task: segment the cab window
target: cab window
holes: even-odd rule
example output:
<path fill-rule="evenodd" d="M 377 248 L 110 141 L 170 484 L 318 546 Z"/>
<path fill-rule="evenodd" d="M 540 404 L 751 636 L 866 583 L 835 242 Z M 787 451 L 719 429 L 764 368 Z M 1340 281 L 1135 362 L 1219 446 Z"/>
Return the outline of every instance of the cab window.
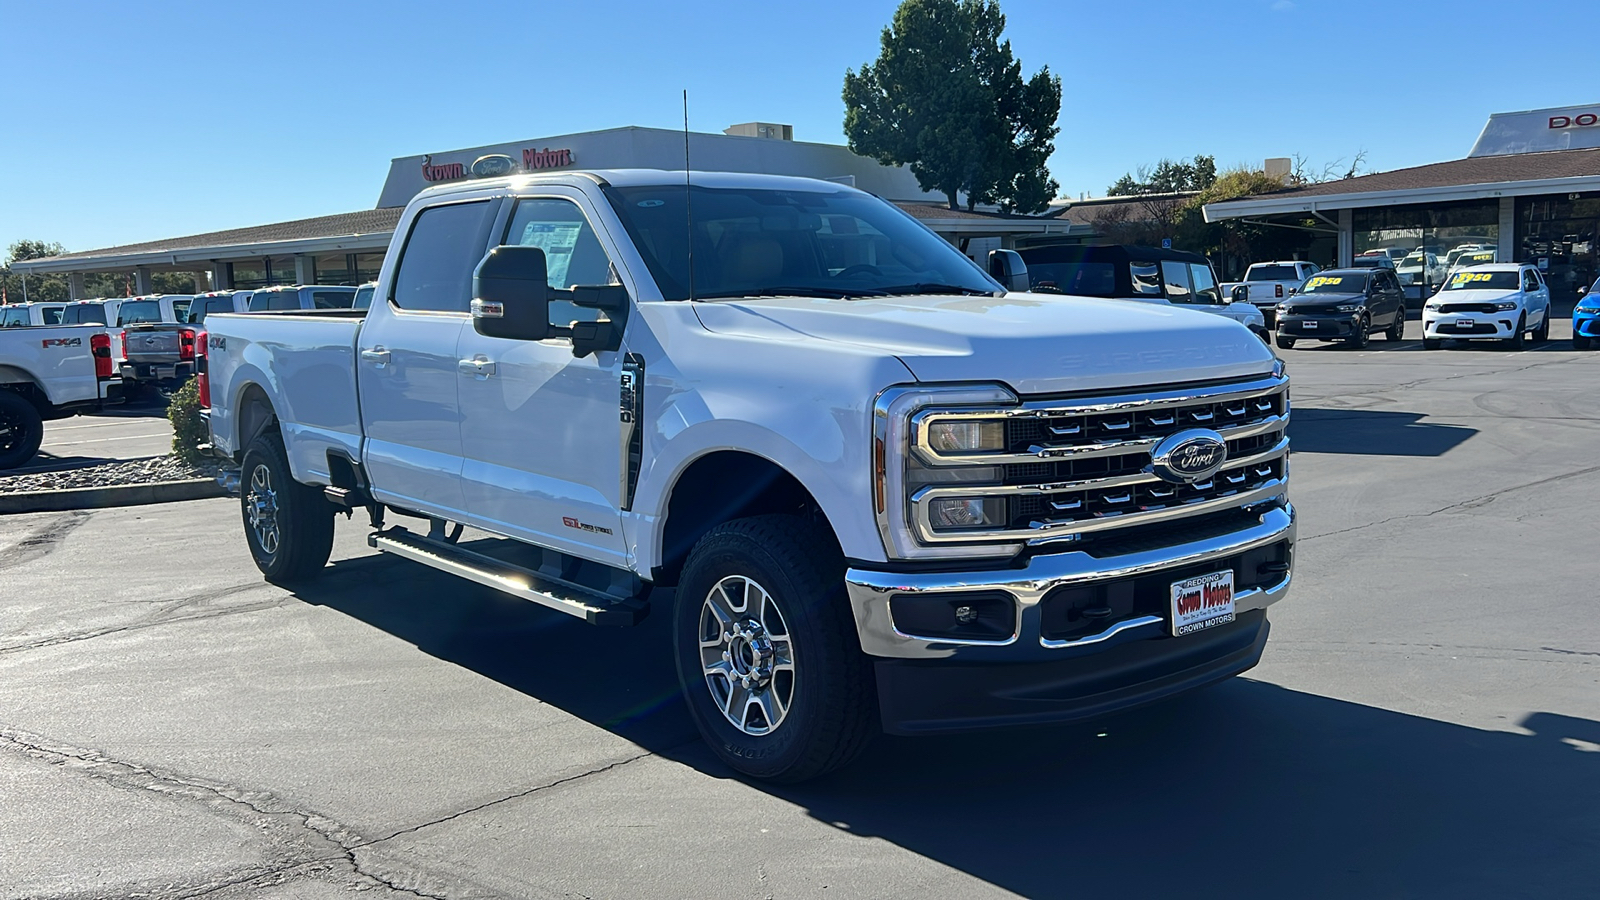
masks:
<path fill-rule="evenodd" d="M 144 300 L 125 303 L 119 307 L 117 325 L 160 323 L 161 319 L 160 303 L 156 300 Z"/>
<path fill-rule="evenodd" d="M 1165 285 L 1166 298 L 1173 303 L 1191 303 L 1194 297 L 1189 265 L 1185 262 L 1173 260 L 1163 260 L 1160 265 L 1162 277 Z"/>
<path fill-rule="evenodd" d="M 1209 264 L 1190 264 L 1193 292 L 1193 302 L 1205 304 L 1222 304 L 1220 291 Z"/>
<path fill-rule="evenodd" d="M 18 308 L 5 309 L 3 318 L 0 318 L 0 327 L 10 328 L 23 326 L 27 324 L 27 319 L 26 310 Z"/>
<path fill-rule="evenodd" d="M 507 244 L 539 247 L 545 252 L 549 287 L 556 289 L 567 289 L 577 285 L 601 285 L 618 283 L 609 260 L 593 228 L 577 205 L 567 199 L 539 198 L 519 200 L 503 242 Z M 594 321 L 600 318 L 601 311 L 577 307 L 565 299 L 552 298 L 550 305 L 550 323 L 564 327 L 575 321 Z"/>
<path fill-rule="evenodd" d="M 1150 296 L 1159 296 L 1162 292 L 1159 269 L 1154 262 L 1132 261 L 1130 265 L 1132 291 L 1135 295 Z"/>
<path fill-rule="evenodd" d="M 425 208 L 417 217 L 402 251 L 389 300 L 403 310 L 466 313 L 470 306 L 473 272 L 484 255 L 497 204 L 489 201 L 474 201 Z"/>
<path fill-rule="evenodd" d="M 46 307 L 42 311 L 44 325 L 58 325 L 62 323 L 62 317 L 64 310 L 59 307 Z"/>

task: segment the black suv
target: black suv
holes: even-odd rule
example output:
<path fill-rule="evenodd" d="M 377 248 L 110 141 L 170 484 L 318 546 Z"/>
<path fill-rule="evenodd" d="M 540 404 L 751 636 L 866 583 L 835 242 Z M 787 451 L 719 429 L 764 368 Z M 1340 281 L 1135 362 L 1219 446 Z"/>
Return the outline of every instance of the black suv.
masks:
<path fill-rule="evenodd" d="M 1293 297 L 1278 306 L 1276 346 L 1285 349 L 1293 348 L 1297 339 L 1338 340 L 1355 347 L 1365 347 L 1371 333 L 1382 331 L 1389 341 L 1400 341 L 1403 337 L 1406 313 L 1404 293 L 1392 268 L 1347 268 L 1321 271 L 1307 280 Z"/>

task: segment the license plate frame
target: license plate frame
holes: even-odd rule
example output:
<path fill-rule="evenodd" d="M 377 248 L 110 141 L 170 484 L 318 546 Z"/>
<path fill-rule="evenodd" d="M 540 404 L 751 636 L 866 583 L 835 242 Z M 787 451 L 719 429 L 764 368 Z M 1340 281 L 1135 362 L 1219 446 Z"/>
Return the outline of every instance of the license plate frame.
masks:
<path fill-rule="evenodd" d="M 1235 622 L 1237 617 L 1234 584 L 1234 570 L 1226 569 L 1171 582 L 1169 632 L 1174 637 L 1181 637 Z"/>
<path fill-rule="evenodd" d="M 1455 321 L 1454 326 L 1459 329 L 1465 328 L 1470 329 L 1476 327 L 1476 322 L 1474 319 L 1466 318 L 1459 318 Z"/>
<path fill-rule="evenodd" d="M 1316 330 L 1318 327 L 1318 322 L 1315 320 L 1306 320 L 1301 323 L 1301 325 L 1304 330 Z"/>

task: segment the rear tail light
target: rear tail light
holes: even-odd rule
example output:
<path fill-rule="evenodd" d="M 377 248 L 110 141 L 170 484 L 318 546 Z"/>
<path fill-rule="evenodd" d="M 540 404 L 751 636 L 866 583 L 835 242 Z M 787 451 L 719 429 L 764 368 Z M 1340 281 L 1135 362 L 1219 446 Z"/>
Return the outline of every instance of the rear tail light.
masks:
<path fill-rule="evenodd" d="M 199 407 L 209 409 L 211 405 L 208 370 L 207 332 L 201 330 L 194 338 L 195 366 Z"/>
<path fill-rule="evenodd" d="M 121 357 L 125 362 L 129 359 L 128 352 L 129 354 L 128 336 L 125 330 L 120 332 L 121 350 Z"/>
<path fill-rule="evenodd" d="M 1284 295 L 1284 288 L 1282 284 L 1276 284 L 1275 287 L 1275 296 L 1278 298 L 1282 298 Z"/>
<path fill-rule="evenodd" d="M 111 339 L 109 334 L 103 332 L 90 336 L 90 343 L 97 379 L 106 379 L 113 376 L 113 362 L 111 356 Z"/>
<path fill-rule="evenodd" d="M 195 331 L 188 329 L 180 331 L 180 343 L 179 348 L 180 360 L 194 360 L 196 357 L 196 335 Z"/>

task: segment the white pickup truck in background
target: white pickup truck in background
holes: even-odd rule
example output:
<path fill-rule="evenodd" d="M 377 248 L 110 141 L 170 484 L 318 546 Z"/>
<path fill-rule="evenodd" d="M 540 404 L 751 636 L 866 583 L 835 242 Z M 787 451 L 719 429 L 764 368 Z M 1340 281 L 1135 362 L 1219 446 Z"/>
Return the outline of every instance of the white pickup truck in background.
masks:
<path fill-rule="evenodd" d="M 100 407 L 106 402 L 121 400 L 121 379 L 114 373 L 110 338 L 104 327 L 87 325 L 0 329 L 0 471 L 19 467 L 33 458 L 42 440 L 44 420 L 63 418 Z"/>
<path fill-rule="evenodd" d="M 1309 262 L 1291 260 L 1255 263 L 1248 267 L 1243 281 L 1223 284 L 1222 295 L 1236 302 L 1244 302 L 1255 306 L 1261 311 L 1268 329 L 1275 327 L 1276 306 L 1295 293 L 1304 281 L 1319 271 L 1319 267 Z"/>
<path fill-rule="evenodd" d="M 1088 719 L 1226 679 L 1257 664 L 1267 637 L 1266 609 L 1288 592 L 1296 526 L 1287 495 L 1288 378 L 1272 352 L 1239 322 L 1175 306 L 1008 291 L 945 241 L 884 200 L 836 183 L 774 176 L 632 170 L 470 180 L 421 192 L 403 212 L 368 309 L 209 315 L 201 380 L 215 452 L 240 463 L 243 535 L 258 566 L 273 581 L 315 577 L 330 557 L 336 512 L 365 509 L 373 548 L 597 624 L 632 625 L 654 605 L 671 618 L 679 682 L 695 723 L 721 761 L 755 778 L 803 780 L 847 763 L 879 728 L 903 735 Z M 1003 250 L 1005 285 L 1028 284 L 1020 256 Z"/>

